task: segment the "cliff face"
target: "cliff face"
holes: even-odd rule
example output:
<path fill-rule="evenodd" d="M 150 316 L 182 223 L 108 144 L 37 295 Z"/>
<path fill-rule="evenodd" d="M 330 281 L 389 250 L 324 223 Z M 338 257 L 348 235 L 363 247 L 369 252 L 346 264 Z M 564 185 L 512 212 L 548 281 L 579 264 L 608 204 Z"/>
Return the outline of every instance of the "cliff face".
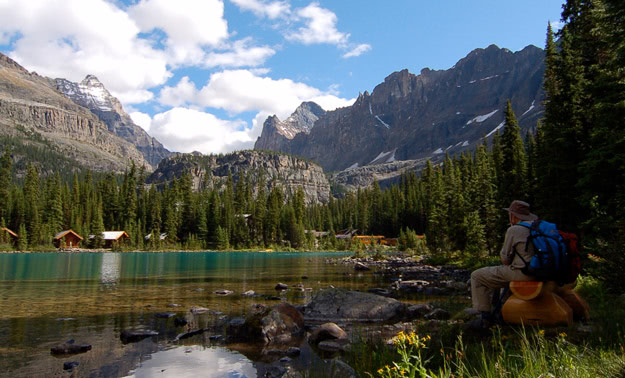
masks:
<path fill-rule="evenodd" d="M 145 182 L 153 184 L 162 184 L 179 177 L 184 173 L 189 172 L 193 180 L 194 190 L 199 190 L 201 186 L 207 184 L 213 187 L 218 187 L 226 182 L 229 172 L 232 176 L 235 183 L 249 175 L 250 182 L 256 186 L 262 173 L 269 190 L 275 185 L 281 185 L 287 195 L 295 193 L 299 187 L 303 189 L 307 203 L 325 203 L 329 201 L 330 191 L 330 185 L 321 167 L 307 160 L 287 155 L 262 151 L 241 151 L 223 155 L 179 154 L 162 161 L 157 168 L 148 178 Z"/>
<path fill-rule="evenodd" d="M 172 153 L 166 149 L 159 141 L 149 135 L 140 127 L 135 124 L 130 117 L 124 110 L 118 99 L 112 96 L 100 81 L 94 75 L 88 75 L 84 80 L 79 83 L 71 82 L 65 79 L 55 79 L 56 89 L 77 104 L 88 109 L 107 125 L 109 131 L 114 134 L 133 144 L 142 153 L 144 157 L 152 166 L 156 166 L 162 159 L 171 156 Z"/>
<path fill-rule="evenodd" d="M 324 113 L 315 123 L 309 133 L 298 133 L 292 138 L 275 138 L 272 146 L 275 150 L 309 158 L 319 163 L 327 171 L 339 171 L 344 169 L 403 160 L 430 158 L 436 160 L 448 152 L 452 154 L 473 148 L 503 126 L 504 109 L 507 99 L 511 100 L 516 116 L 523 131 L 535 126 L 543 111 L 542 79 L 544 70 L 544 52 L 537 47 L 529 46 L 516 53 L 492 45 L 485 49 L 476 49 L 448 70 L 435 71 L 424 68 L 418 76 L 405 70 L 391 74 L 370 93 L 361 94 L 353 105 Z M 270 136 L 271 123 L 265 122 L 265 128 Z M 261 135 L 255 148 L 260 148 L 262 141 L 267 146 Z"/>
<path fill-rule="evenodd" d="M 285 121 L 281 121 L 275 115 L 268 118 L 264 123 L 262 133 L 255 145 L 255 149 L 280 151 L 281 146 L 288 143 L 288 141 L 294 138 L 299 133 L 309 134 L 315 123 L 325 112 L 320 106 L 313 102 L 303 102 Z"/>
<path fill-rule="evenodd" d="M 37 139 L 29 142 L 35 144 L 39 143 L 45 148 L 53 148 L 87 168 L 104 171 L 124 171 L 131 162 L 151 170 L 151 165 L 144 159 L 142 154 L 130 143 L 109 132 L 108 127 L 87 109 L 76 104 L 56 91 L 53 80 L 29 72 L 6 56 L 0 54 L 0 134 L 17 136 L 38 135 Z"/>

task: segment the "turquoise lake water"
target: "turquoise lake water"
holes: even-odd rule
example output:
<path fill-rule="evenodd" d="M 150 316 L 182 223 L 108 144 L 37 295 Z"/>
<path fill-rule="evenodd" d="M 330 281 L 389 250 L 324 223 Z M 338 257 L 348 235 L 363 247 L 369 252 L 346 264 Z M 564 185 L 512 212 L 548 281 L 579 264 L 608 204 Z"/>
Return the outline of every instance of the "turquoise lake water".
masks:
<path fill-rule="evenodd" d="M 198 318 L 193 326 L 204 327 L 222 318 L 244 316 L 248 307 L 255 303 L 271 305 L 284 301 L 295 305 L 307 303 L 318 290 L 332 286 L 350 289 L 364 290 L 381 285 L 380 277 L 370 272 L 357 273 L 342 264 L 328 264 L 326 260 L 349 255 L 341 253 L 220 252 L 148 252 L 144 253 L 32 253 L 0 254 L 0 375 L 9 377 L 56 376 L 160 376 L 254 377 L 263 375 L 273 361 L 245 352 L 245 348 L 228 348 L 210 343 L 207 335 L 186 339 L 183 343 L 170 341 L 175 337 L 169 320 L 154 318 L 156 312 L 174 312 L 182 316 L 193 306 L 207 307 L 211 312 Z M 133 344 L 122 344 L 118 336 L 123 329 L 142 326 L 159 331 L 162 335 Z M 92 350 L 86 353 L 58 358 L 50 354 L 50 348 L 71 339 L 92 345 Z M 292 363 L 306 370 L 318 357 L 303 345 L 302 356 Z M 63 370 L 63 363 L 76 361 L 79 365 L 69 372 Z M 277 292 L 274 288 L 279 281 L 290 286 L 289 291 Z M 218 290 L 231 290 L 232 294 L 225 296 L 214 294 Z M 240 294 L 253 289 L 257 297 L 245 297 Z M 307 289 L 302 291 L 290 289 L 300 283 Z"/>

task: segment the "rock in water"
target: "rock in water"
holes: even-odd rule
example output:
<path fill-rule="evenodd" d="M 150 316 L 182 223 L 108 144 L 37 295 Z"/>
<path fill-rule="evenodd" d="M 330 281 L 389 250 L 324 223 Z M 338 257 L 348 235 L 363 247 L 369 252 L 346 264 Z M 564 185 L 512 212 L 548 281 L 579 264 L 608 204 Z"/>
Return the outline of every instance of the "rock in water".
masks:
<path fill-rule="evenodd" d="M 150 330 L 134 329 L 127 329 L 122 331 L 120 335 L 120 339 L 124 344 L 137 342 L 149 337 L 157 336 L 159 333 L 155 331 Z"/>
<path fill-rule="evenodd" d="M 261 342 L 265 344 L 284 343 L 289 342 L 295 337 L 302 336 L 304 329 L 304 320 L 302 314 L 294 307 L 286 303 L 283 303 L 272 307 L 268 307 L 261 305 L 254 305 L 245 320 L 232 321 L 228 324 L 227 333 L 227 338 L 228 342 Z"/>
<path fill-rule="evenodd" d="M 56 355 L 64 355 L 84 353 L 92 349 L 92 346 L 89 344 L 75 344 L 72 339 L 71 341 L 56 346 L 51 348 L 51 354 Z"/>
<path fill-rule="evenodd" d="M 326 340 L 347 339 L 347 333 L 337 325 L 335 323 L 329 322 L 330 323 L 325 323 L 316 328 L 312 333 L 309 339 L 310 342 L 315 344 Z"/>

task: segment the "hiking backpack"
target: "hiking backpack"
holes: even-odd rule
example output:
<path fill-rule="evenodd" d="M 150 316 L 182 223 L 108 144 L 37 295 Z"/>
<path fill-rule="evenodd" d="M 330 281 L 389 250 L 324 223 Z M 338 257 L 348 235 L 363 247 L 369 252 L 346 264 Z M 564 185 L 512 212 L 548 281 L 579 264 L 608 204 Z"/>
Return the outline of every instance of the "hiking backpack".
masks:
<path fill-rule="evenodd" d="M 538 280 L 549 281 L 557 281 L 560 283 L 567 283 L 569 279 L 569 260 L 565 241 L 561 234 L 557 229 L 555 224 L 540 220 L 536 220 L 530 224 L 527 222 L 520 222 L 518 224 L 529 229 L 529 235 L 526 242 L 526 251 L 528 250 L 530 243 L 534 246 L 534 254 L 530 261 L 526 261 L 521 257 L 526 266 L 521 270 L 526 274 L 534 277 Z"/>
<path fill-rule="evenodd" d="M 581 258 L 578 247 L 578 238 L 576 234 L 559 231 L 560 235 L 562 238 L 566 247 L 566 252 L 567 262 L 563 269 L 561 278 L 563 283 L 575 282 L 579 274 L 581 274 Z"/>

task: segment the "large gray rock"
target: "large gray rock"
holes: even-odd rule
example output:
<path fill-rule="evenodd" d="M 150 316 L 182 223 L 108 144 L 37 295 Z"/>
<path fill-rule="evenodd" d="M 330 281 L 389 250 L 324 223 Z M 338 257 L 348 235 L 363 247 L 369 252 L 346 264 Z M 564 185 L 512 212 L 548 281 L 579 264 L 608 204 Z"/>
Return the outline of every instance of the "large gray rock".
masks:
<path fill-rule="evenodd" d="M 272 307 L 268 307 L 261 305 L 254 305 L 247 316 L 244 321 L 235 322 L 231 321 L 228 325 L 227 332 L 227 342 L 263 342 L 264 344 L 287 343 L 302 335 L 304 330 L 304 319 L 301 313 L 294 307 L 286 303 L 283 303 Z"/>
<path fill-rule="evenodd" d="M 402 303 L 394 299 L 373 294 L 354 291 L 349 291 L 342 289 L 328 289 L 319 292 L 304 309 L 304 316 L 307 320 L 318 321 L 326 320 L 331 321 L 351 320 L 352 321 L 388 321 L 402 317 L 406 306 Z"/>

